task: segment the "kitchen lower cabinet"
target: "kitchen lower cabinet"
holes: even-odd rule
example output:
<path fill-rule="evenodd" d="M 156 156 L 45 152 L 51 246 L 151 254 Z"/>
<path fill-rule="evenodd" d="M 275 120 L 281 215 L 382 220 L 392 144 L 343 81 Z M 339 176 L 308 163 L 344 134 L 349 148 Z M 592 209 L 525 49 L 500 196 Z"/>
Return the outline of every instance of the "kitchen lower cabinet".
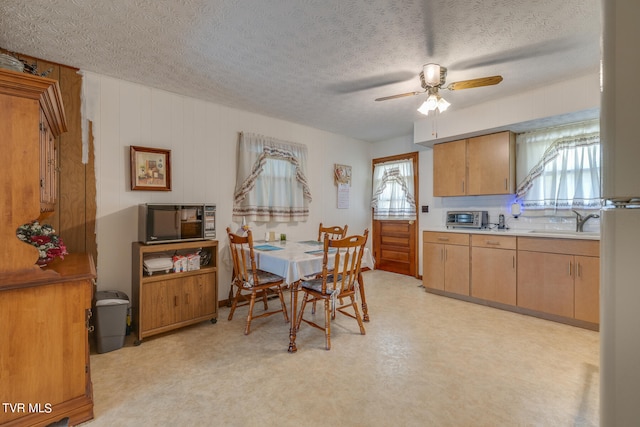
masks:
<path fill-rule="evenodd" d="M 217 316 L 217 262 L 218 242 L 214 240 L 187 242 L 147 245 L 137 242 L 133 242 L 133 271 L 132 275 L 133 285 L 134 317 L 137 321 L 138 339 L 134 342 L 139 345 L 144 338 L 207 320 L 215 324 Z M 199 265 L 198 269 L 179 272 L 146 272 L 143 260 L 176 254 L 185 255 L 199 252 L 204 255 L 199 258 L 207 260 L 207 264 Z"/>
<path fill-rule="evenodd" d="M 500 236 L 473 234 L 471 238 L 471 296 L 482 299 L 515 306 L 517 291 L 516 278 L 516 237 L 510 236 Z"/>
<path fill-rule="evenodd" d="M 588 240 L 526 238 L 518 237 L 517 305 L 523 308 L 558 316 L 594 323 L 599 323 L 599 242 Z"/>
<path fill-rule="evenodd" d="M 577 271 L 576 270 L 574 293 L 574 318 L 593 323 L 599 323 L 599 289 L 600 267 L 600 258 L 593 256 L 576 256 L 575 259 Z"/>
<path fill-rule="evenodd" d="M 423 232 L 423 285 L 428 288 L 469 296 L 469 235 L 460 233 Z"/>
<path fill-rule="evenodd" d="M 489 232 L 423 231 L 423 285 L 427 291 L 447 296 L 585 328 L 597 330 L 599 323 L 599 289 L 600 265 L 598 240 L 523 236 L 512 233 L 508 235 Z"/>

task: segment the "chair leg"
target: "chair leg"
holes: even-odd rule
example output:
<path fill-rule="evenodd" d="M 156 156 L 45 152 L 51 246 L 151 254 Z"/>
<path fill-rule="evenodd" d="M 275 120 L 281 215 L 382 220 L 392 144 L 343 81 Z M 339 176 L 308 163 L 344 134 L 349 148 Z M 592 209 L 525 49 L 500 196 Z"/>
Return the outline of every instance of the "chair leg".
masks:
<path fill-rule="evenodd" d="M 299 330 L 302 321 L 304 310 L 305 310 L 308 299 L 308 294 L 304 291 L 303 299 L 299 314 L 297 319 L 295 319 L 295 327 L 296 331 Z"/>
<path fill-rule="evenodd" d="M 365 335 L 366 333 L 364 326 L 362 317 L 361 316 L 354 298 L 352 296 L 352 306 L 354 310 L 356 318 L 357 321 L 362 335 Z"/>
<path fill-rule="evenodd" d="M 330 308 L 331 303 L 329 298 L 328 298 L 324 300 L 325 308 L 325 326 L 326 346 L 326 350 L 330 350 L 331 347 L 330 338 L 331 329 L 330 328 L 331 319 Z"/>
<path fill-rule="evenodd" d="M 233 299 L 232 305 L 230 311 L 228 318 L 229 321 L 231 321 L 233 317 L 235 310 L 237 306 L 238 301 L 240 297 L 241 290 L 242 289 L 238 288 L 235 296 Z"/>
<path fill-rule="evenodd" d="M 280 300 L 285 322 L 289 323 L 289 319 L 286 306 L 284 299 L 284 295 L 283 294 L 282 289 L 279 285 L 278 287 L 278 295 Z"/>
<path fill-rule="evenodd" d="M 252 291 L 247 320 L 246 326 L 244 334 L 247 335 L 250 333 L 250 327 L 253 315 L 253 311 L 255 303 L 256 297 L 256 291 Z"/>

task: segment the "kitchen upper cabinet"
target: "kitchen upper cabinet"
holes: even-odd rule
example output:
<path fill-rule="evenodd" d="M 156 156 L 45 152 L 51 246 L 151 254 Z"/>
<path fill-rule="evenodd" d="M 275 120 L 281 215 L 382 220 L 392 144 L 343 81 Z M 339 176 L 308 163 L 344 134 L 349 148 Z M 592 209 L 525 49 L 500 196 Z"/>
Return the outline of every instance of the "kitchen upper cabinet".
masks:
<path fill-rule="evenodd" d="M 459 196 L 466 195 L 466 154 L 467 140 L 460 140 L 447 143 L 433 145 L 433 187 L 434 196 Z"/>
<path fill-rule="evenodd" d="M 515 190 L 515 135 L 508 131 L 468 139 L 467 147 L 468 169 L 468 184 L 467 195 L 476 195 L 513 194 Z"/>
<path fill-rule="evenodd" d="M 434 145 L 433 175 L 434 185 L 434 196 L 494 195 L 499 194 L 513 194 L 515 190 L 515 135 L 511 132 L 506 131 L 498 133 Z"/>
<path fill-rule="evenodd" d="M 469 235 L 460 233 L 423 232 L 423 285 L 428 288 L 469 296 Z"/>
<path fill-rule="evenodd" d="M 473 234 L 471 238 L 471 296 L 481 299 L 516 306 L 516 236 L 501 236 Z"/>
<path fill-rule="evenodd" d="M 522 238 L 518 237 L 518 264 L 517 281 L 518 285 L 517 306 L 541 312 L 593 323 L 599 323 L 599 242 L 590 240 L 551 239 L 537 238 Z"/>

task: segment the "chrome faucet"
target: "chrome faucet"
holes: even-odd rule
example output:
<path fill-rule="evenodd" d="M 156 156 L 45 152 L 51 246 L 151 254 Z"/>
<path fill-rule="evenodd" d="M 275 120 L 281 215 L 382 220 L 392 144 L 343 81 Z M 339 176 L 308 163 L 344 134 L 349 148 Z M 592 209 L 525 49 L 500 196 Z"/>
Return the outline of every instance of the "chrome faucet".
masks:
<path fill-rule="evenodd" d="M 580 213 L 574 210 L 572 210 L 576 215 L 576 232 L 583 232 L 583 228 L 585 223 L 590 219 L 593 218 L 599 218 L 599 214 L 590 214 L 586 216 L 581 215 Z"/>

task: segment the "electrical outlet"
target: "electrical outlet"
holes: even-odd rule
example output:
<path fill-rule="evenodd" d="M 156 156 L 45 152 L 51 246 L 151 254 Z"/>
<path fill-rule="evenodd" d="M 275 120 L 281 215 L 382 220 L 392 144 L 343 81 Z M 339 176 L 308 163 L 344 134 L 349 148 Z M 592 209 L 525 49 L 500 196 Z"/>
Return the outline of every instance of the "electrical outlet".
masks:
<path fill-rule="evenodd" d="M 421 206 L 421 212 L 424 213 L 428 213 L 429 211 L 429 207 L 428 205 L 425 205 Z"/>

